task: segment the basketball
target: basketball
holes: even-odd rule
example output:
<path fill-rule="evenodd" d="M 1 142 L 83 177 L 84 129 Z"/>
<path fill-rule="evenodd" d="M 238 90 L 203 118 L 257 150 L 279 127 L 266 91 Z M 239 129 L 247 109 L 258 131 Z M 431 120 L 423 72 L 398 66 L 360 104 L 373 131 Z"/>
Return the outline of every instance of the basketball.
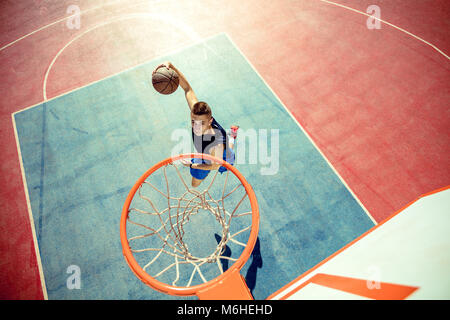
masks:
<path fill-rule="evenodd" d="M 152 73 L 152 84 L 156 91 L 162 94 L 166 95 L 175 92 L 179 85 L 179 78 L 177 73 L 172 69 L 168 68 L 164 66 L 160 66 Z"/>

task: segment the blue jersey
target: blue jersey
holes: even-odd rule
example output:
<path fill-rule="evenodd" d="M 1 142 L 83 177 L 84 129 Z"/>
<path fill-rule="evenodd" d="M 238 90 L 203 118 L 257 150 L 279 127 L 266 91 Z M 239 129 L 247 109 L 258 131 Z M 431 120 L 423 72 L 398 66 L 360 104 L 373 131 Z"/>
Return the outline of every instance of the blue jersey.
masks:
<path fill-rule="evenodd" d="M 228 137 L 224 129 L 218 124 L 214 118 L 211 124 L 212 129 L 214 130 L 214 134 L 204 134 L 199 136 L 195 135 L 192 129 L 192 136 L 195 148 L 198 153 L 211 154 L 210 149 L 223 143 L 224 150 L 222 159 L 233 165 L 235 160 L 235 156 L 234 151 L 230 148 L 228 148 Z M 190 172 L 193 177 L 199 180 L 204 180 L 210 171 L 206 170 L 196 169 L 191 167 Z M 190 160 L 193 163 L 212 163 L 208 160 L 196 158 Z M 218 170 L 221 173 L 227 171 L 226 167 L 221 166 Z"/>
<path fill-rule="evenodd" d="M 213 118 L 211 126 L 215 134 L 203 134 L 199 136 L 195 135 L 192 128 L 192 135 L 194 146 L 198 153 L 210 154 L 210 149 L 218 145 L 223 144 L 224 146 L 224 150 L 226 150 L 228 145 L 227 140 L 227 136 L 225 131 L 219 123 Z"/>

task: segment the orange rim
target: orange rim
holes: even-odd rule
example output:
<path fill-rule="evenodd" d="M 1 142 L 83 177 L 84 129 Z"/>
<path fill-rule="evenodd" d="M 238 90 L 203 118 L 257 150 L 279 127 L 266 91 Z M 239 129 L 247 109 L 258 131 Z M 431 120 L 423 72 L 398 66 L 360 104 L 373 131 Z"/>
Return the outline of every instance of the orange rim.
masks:
<path fill-rule="evenodd" d="M 163 160 L 152 167 L 148 170 L 140 177 L 132 188 L 127 197 L 123 206 L 120 224 L 120 236 L 124 257 L 127 263 L 136 276 L 143 282 L 153 288 L 161 292 L 172 295 L 183 296 L 187 296 L 196 295 L 197 292 L 205 290 L 214 286 L 218 283 L 226 281 L 232 274 L 234 270 L 240 270 L 249 258 L 255 245 L 257 239 L 259 226 L 259 211 L 256 196 L 251 186 L 237 169 L 225 161 L 216 157 L 206 154 L 190 153 L 192 154 L 182 154 Z M 129 207 L 136 192 L 142 183 L 154 172 L 160 168 L 173 162 L 185 158 L 201 158 L 213 161 L 225 167 L 235 175 L 240 181 L 245 189 L 250 202 L 252 213 L 252 225 L 248 242 L 240 257 L 237 260 L 228 270 L 216 278 L 202 284 L 189 287 L 179 287 L 166 284 L 155 279 L 145 272 L 137 262 L 132 253 L 128 241 L 126 227 Z"/>

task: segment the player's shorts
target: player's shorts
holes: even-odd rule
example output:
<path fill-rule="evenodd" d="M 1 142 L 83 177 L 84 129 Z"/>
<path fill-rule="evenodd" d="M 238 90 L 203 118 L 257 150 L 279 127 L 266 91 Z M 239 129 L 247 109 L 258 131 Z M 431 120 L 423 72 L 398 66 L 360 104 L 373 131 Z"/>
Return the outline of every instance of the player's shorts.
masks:
<path fill-rule="evenodd" d="M 193 177 L 199 180 L 202 180 L 206 178 L 210 171 L 211 170 L 204 170 L 192 168 L 190 168 L 190 172 L 192 176 Z M 226 150 L 225 149 L 223 155 L 223 159 L 232 165 L 233 165 L 235 161 L 235 155 L 234 150 L 230 148 L 229 151 L 229 156 L 227 160 Z M 191 159 L 192 164 L 193 163 L 199 163 L 206 164 L 205 160 L 198 158 L 195 158 Z M 221 173 L 227 171 L 227 167 L 222 166 L 217 170 Z"/>

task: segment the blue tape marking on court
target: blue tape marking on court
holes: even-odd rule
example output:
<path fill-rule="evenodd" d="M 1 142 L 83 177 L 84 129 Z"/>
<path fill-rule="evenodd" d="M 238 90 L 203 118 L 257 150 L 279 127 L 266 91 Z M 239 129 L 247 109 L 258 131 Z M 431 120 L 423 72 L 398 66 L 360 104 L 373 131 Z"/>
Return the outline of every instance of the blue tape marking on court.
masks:
<path fill-rule="evenodd" d="M 150 166 L 171 155 L 171 150 L 177 142 L 171 140 L 171 133 L 178 128 L 189 128 L 189 113 L 182 90 L 168 96 L 157 94 L 148 83 L 152 68 L 169 59 L 186 75 L 200 100 L 206 101 L 213 107 L 213 114 L 219 123 L 226 128 L 237 123 L 242 129 L 267 130 L 269 141 L 272 129 L 279 129 L 279 169 L 275 175 L 262 175 L 260 170 L 270 165 L 261 163 L 236 165 L 253 187 L 258 199 L 261 217 L 259 237 L 254 253 L 241 272 L 256 299 L 263 299 L 318 263 L 372 227 L 373 223 L 280 103 L 226 36 L 220 35 L 202 43 L 145 64 L 16 114 L 15 118 L 37 237 L 49 299 L 180 299 L 159 293 L 142 284 L 129 269 L 123 258 L 119 235 L 119 221 L 123 203 L 132 185 Z M 81 289 L 69 289 L 66 282 L 70 275 L 66 271 L 70 265 L 78 265 L 81 271 Z M 269 142 L 268 153 L 274 147 Z"/>

